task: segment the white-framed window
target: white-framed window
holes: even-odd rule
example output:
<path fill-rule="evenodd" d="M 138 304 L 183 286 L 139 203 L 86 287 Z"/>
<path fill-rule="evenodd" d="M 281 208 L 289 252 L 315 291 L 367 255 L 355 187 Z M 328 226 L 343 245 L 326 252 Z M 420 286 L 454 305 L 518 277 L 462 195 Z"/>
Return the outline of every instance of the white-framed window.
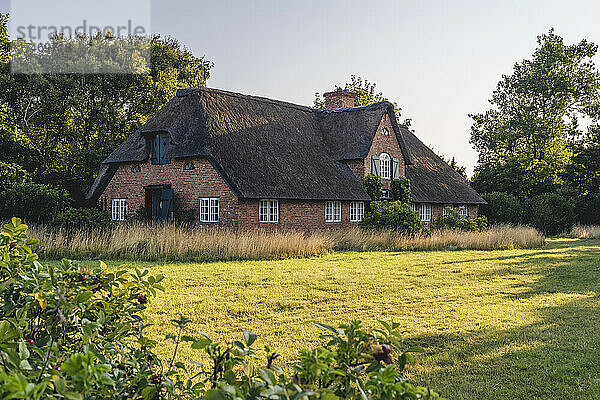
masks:
<path fill-rule="evenodd" d="M 431 221 L 432 215 L 432 211 L 431 204 L 421 203 L 413 203 L 412 206 L 413 210 L 418 212 L 419 213 L 419 217 L 421 221 L 427 222 Z"/>
<path fill-rule="evenodd" d="M 389 130 L 385 127 L 384 127 L 381 132 L 383 136 L 389 136 Z"/>
<path fill-rule="evenodd" d="M 463 205 L 459 207 L 460 213 L 460 215 L 467 217 L 468 217 L 468 207 L 467 205 Z"/>
<path fill-rule="evenodd" d="M 448 216 L 453 208 L 453 206 L 451 205 L 445 205 L 443 206 L 443 210 L 442 212 L 443 216 Z"/>
<path fill-rule="evenodd" d="M 351 202 L 350 205 L 350 221 L 353 222 L 361 222 L 364 216 L 364 202 Z"/>
<path fill-rule="evenodd" d="M 383 189 L 382 192 L 381 197 L 382 195 L 382 199 L 387 200 L 391 200 L 393 198 L 391 190 L 385 189 Z"/>
<path fill-rule="evenodd" d="M 382 153 L 380 156 L 380 175 L 382 179 L 390 179 L 391 171 L 391 161 L 390 156 L 386 153 Z"/>
<path fill-rule="evenodd" d="M 112 210 L 111 215 L 113 221 L 123 221 L 126 219 L 128 211 L 128 199 L 118 198 L 120 199 L 112 199 Z"/>
<path fill-rule="evenodd" d="M 218 223 L 220 215 L 220 198 L 199 198 L 199 219 L 201 223 Z"/>
<path fill-rule="evenodd" d="M 337 201 L 328 201 L 325 205 L 325 221 L 328 222 L 341 222 L 341 202 Z"/>
<path fill-rule="evenodd" d="M 278 200 L 270 200 L 266 199 L 264 200 L 260 200 L 259 205 L 259 223 L 279 223 L 279 209 Z"/>

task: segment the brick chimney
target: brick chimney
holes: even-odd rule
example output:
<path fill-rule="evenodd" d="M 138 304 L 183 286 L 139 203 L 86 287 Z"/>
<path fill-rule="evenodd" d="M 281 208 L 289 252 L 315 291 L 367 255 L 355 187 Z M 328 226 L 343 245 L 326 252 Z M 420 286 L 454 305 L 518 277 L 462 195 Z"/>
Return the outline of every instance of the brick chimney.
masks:
<path fill-rule="evenodd" d="M 352 93 L 338 88 L 337 90 L 323 94 L 325 102 L 325 109 L 334 109 L 341 108 L 354 107 L 355 103 L 355 95 Z"/>

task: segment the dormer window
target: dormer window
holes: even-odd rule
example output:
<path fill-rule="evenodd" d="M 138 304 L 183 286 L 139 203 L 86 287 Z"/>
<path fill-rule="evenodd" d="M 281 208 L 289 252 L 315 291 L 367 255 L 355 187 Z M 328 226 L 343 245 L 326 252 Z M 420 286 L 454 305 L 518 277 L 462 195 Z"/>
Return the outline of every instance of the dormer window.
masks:
<path fill-rule="evenodd" d="M 193 162 L 186 162 L 183 167 L 183 170 L 186 171 L 190 171 L 195 170 L 195 166 Z"/>
<path fill-rule="evenodd" d="M 141 172 L 141 168 L 140 165 L 133 165 L 131 169 L 132 171 L 132 173 L 137 173 Z"/>
<path fill-rule="evenodd" d="M 383 136 L 389 136 L 389 130 L 385 127 L 384 127 L 381 132 Z"/>
<path fill-rule="evenodd" d="M 151 145 L 152 164 L 158 164 L 158 165 L 170 163 L 170 159 L 166 157 L 170 141 L 170 135 L 167 133 L 161 133 L 152 138 Z"/>

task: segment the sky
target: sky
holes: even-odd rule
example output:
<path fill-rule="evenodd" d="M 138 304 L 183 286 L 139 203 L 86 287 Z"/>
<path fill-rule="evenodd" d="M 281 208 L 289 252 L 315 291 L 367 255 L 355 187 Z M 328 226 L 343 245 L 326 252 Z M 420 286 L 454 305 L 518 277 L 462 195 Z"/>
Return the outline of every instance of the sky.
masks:
<path fill-rule="evenodd" d="M 471 173 L 478 157 L 469 143 L 471 120 L 468 115 L 484 111 L 490 107 L 488 101 L 502 74 L 510 74 L 514 63 L 530 56 L 536 47 L 536 37 L 552 28 L 569 43 L 587 39 L 600 44 L 600 2 L 571 0 L 519 1 L 425 1 L 383 0 L 372 2 L 353 0 L 233 0 L 209 1 L 187 0 L 145 0 L 151 3 L 151 27 L 153 32 L 175 37 L 197 56 L 204 56 L 215 64 L 207 86 L 312 106 L 315 92 L 324 92 L 343 85 L 353 73 L 377 84 L 377 89 L 402 108 L 402 118 L 410 118 L 416 135 L 438 153 L 448 157 L 453 157 Z M 100 4 L 94 0 L 28 0 L 53 5 L 53 10 L 63 15 L 76 14 L 66 4 L 70 2 Z M 135 16 L 141 0 L 131 0 L 131 14 Z M 9 0 L 0 0 L 0 11 L 9 10 Z M 119 10 L 122 18 L 125 0 L 121 0 Z M 111 0 L 101 2 L 110 10 Z"/>

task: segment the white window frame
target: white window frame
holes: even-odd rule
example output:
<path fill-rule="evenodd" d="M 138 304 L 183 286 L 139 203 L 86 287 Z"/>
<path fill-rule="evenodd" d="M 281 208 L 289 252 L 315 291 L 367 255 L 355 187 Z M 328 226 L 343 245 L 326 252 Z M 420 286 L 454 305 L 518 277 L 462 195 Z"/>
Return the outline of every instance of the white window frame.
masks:
<path fill-rule="evenodd" d="M 430 222 L 432 218 L 432 209 L 431 204 L 427 203 L 413 203 L 412 206 L 413 210 L 418 212 L 420 220 L 423 222 Z"/>
<path fill-rule="evenodd" d="M 220 217 L 220 198 L 216 197 L 210 198 L 199 198 L 199 219 L 200 223 L 219 223 Z"/>
<path fill-rule="evenodd" d="M 334 223 L 341 222 L 341 201 L 328 201 L 325 205 L 325 221 L 329 223 Z"/>
<path fill-rule="evenodd" d="M 113 221 L 125 221 L 127 217 L 128 209 L 128 198 L 113 198 L 111 204 L 111 217 Z"/>
<path fill-rule="evenodd" d="M 391 179 L 391 159 L 388 153 L 381 153 L 380 156 L 380 177 L 383 179 Z"/>
<path fill-rule="evenodd" d="M 460 208 L 460 215 L 465 216 L 463 217 L 467 217 L 469 216 L 468 209 L 468 205 L 464 204 L 459 206 Z"/>
<path fill-rule="evenodd" d="M 382 189 L 381 198 L 384 200 L 391 200 L 393 199 L 393 195 L 391 190 L 387 189 Z"/>
<path fill-rule="evenodd" d="M 268 199 L 263 199 L 259 201 L 259 223 L 279 223 L 279 207 L 278 200 Z"/>
<path fill-rule="evenodd" d="M 364 202 L 351 202 L 350 205 L 350 222 L 361 222 L 364 217 Z"/>
<path fill-rule="evenodd" d="M 390 134 L 388 129 L 385 127 L 383 127 L 381 132 L 383 136 L 389 136 L 389 134 Z"/>

